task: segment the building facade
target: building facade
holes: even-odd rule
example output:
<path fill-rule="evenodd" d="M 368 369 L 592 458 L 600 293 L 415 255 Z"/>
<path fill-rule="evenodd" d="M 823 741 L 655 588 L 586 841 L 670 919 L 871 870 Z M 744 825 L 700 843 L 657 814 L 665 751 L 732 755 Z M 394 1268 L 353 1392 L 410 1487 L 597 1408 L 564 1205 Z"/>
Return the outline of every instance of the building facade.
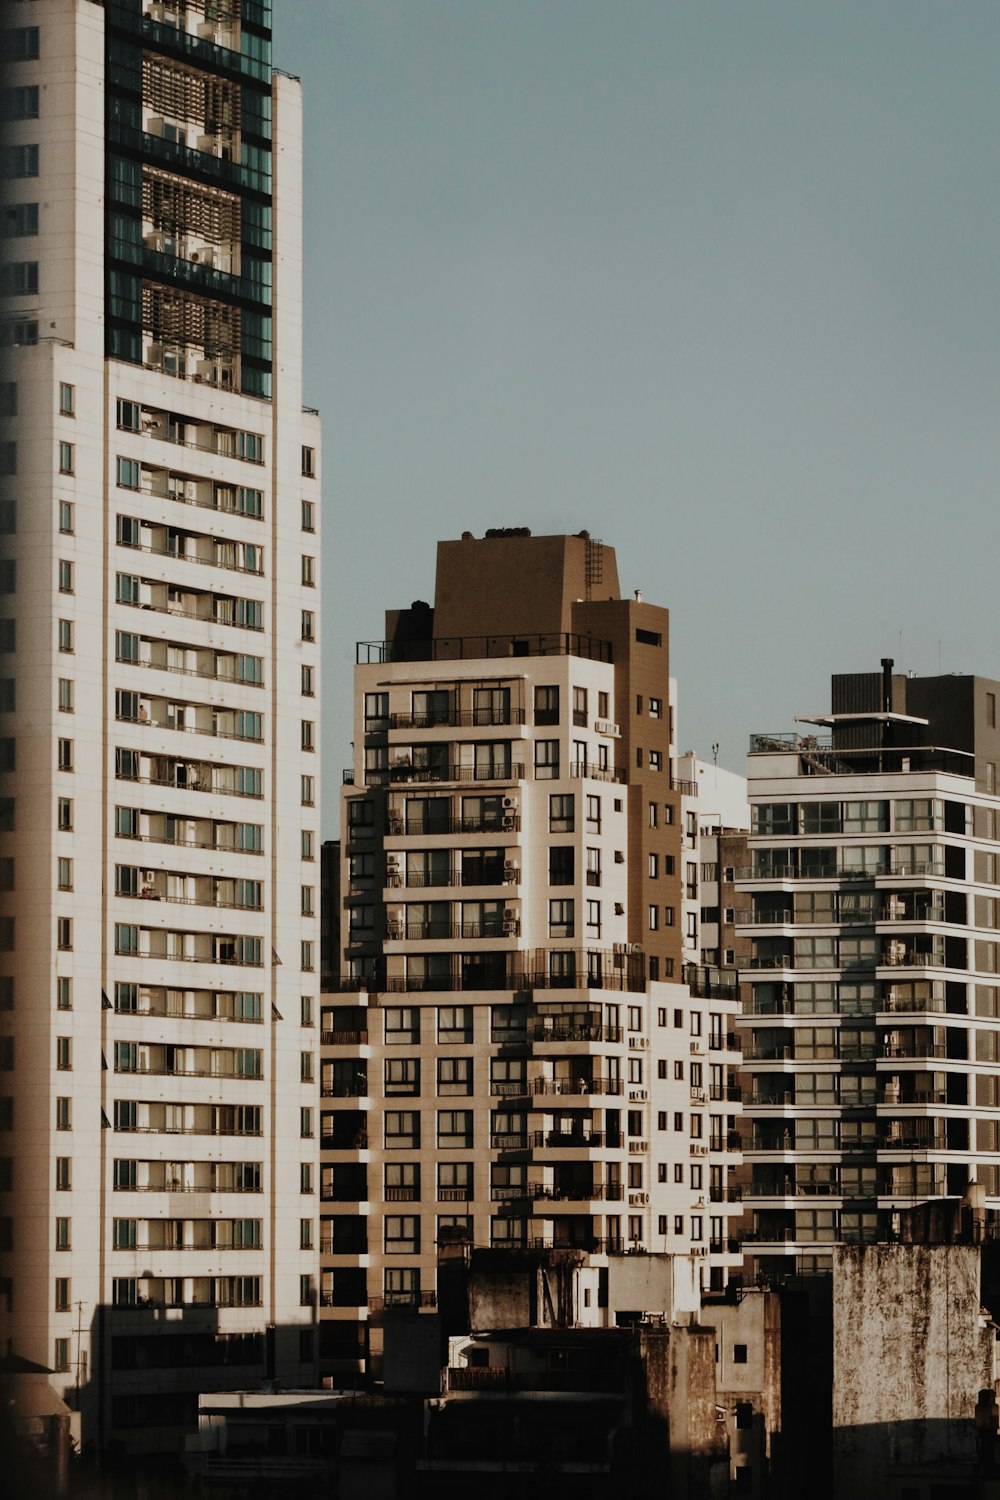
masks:
<path fill-rule="evenodd" d="M 982 1185 L 993 1208 L 1000 1192 L 1000 989 L 997 978 L 997 765 L 1000 760 L 996 682 L 967 675 L 920 679 L 894 675 L 889 661 L 881 672 L 833 678 L 832 712 L 803 721 L 817 733 L 753 737 L 750 756 L 751 860 L 738 885 L 752 903 L 738 930 L 750 947 L 748 1012 L 742 1019 L 745 1073 L 747 1238 L 751 1270 L 772 1277 L 831 1269 L 833 1244 L 881 1241 L 894 1237 L 899 1211 L 925 1198 L 963 1195 L 971 1178 Z"/>
<path fill-rule="evenodd" d="M 726 1183 L 736 1149 L 734 991 L 693 993 L 681 983 L 679 791 L 672 762 L 666 609 L 620 597 L 614 553 L 586 535 L 546 537 L 506 531 L 439 545 L 435 604 L 387 614 L 386 641 L 361 644 L 356 678 L 354 764 L 345 774 L 342 828 L 342 977 L 322 1001 L 321 1246 L 324 1370 L 333 1379 L 379 1348 L 371 1327 L 387 1306 L 435 1306 L 438 1257 L 448 1245 L 572 1250 L 605 1265 L 608 1254 L 665 1250 L 704 1257 L 704 1280 L 722 1281 L 730 1264 Z M 595 1280 L 583 1321 L 601 1321 L 600 1276 Z"/>
<path fill-rule="evenodd" d="M 199 1386 L 312 1377 L 313 1165 L 316 1082 L 310 1024 L 318 996 L 317 920 L 319 428 L 301 393 L 301 96 L 296 80 L 272 75 L 267 1 L 41 0 L 3 8 L 4 267 L 0 298 L 8 555 L 3 561 L 4 858 L 0 1105 L 0 1343 L 55 1372 L 52 1381 L 83 1414 L 83 1438 L 158 1451 L 194 1414 Z"/>

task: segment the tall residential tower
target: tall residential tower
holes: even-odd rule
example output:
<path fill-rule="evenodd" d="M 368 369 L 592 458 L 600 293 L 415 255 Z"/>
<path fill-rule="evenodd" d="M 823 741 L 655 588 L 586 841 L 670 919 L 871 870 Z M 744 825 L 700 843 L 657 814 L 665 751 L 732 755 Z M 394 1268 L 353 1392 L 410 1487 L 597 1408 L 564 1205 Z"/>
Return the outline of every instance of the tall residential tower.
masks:
<path fill-rule="evenodd" d="M 268 0 L 40 0 L 3 8 L 3 269 L 0 285 L 7 541 L 2 578 L 3 908 L 0 987 L 0 1346 L 55 1371 L 53 1382 L 83 1414 L 83 1437 L 160 1450 L 191 1417 L 198 1388 L 312 1377 L 312 1031 L 319 954 L 315 893 L 318 775 L 318 419 L 301 405 L 301 97 L 297 81 L 272 74 Z"/>
<path fill-rule="evenodd" d="M 972 676 L 904 677 L 886 660 L 882 672 L 834 677 L 831 712 L 805 719 L 806 734 L 754 736 L 750 755 L 751 863 L 739 882 L 752 907 L 736 919 L 750 946 L 751 1012 L 744 1017 L 748 1185 L 744 1192 L 753 1269 L 774 1278 L 830 1270 L 833 1244 L 892 1239 L 898 1211 L 926 1198 L 963 1195 L 971 1178 L 982 1185 L 989 1207 L 1000 1206 L 1000 1021 L 997 767 L 1000 762 L 999 683 Z"/>
<path fill-rule="evenodd" d="M 614 552 L 588 535 L 534 537 L 516 528 L 439 544 L 435 604 L 388 612 L 385 641 L 361 644 L 356 678 L 354 764 L 344 777 L 342 975 L 323 1001 L 321 1231 L 322 1368 L 328 1379 L 342 1378 L 379 1345 L 371 1326 L 392 1309 L 434 1306 L 439 1257 L 462 1246 L 574 1255 L 591 1277 L 580 1289 L 579 1321 L 600 1324 L 609 1257 L 646 1251 L 696 1256 L 703 1283 L 721 1285 L 730 1266 L 728 1180 L 735 1153 L 735 989 L 682 984 L 681 883 L 687 860 L 672 753 L 667 610 L 620 594 Z"/>

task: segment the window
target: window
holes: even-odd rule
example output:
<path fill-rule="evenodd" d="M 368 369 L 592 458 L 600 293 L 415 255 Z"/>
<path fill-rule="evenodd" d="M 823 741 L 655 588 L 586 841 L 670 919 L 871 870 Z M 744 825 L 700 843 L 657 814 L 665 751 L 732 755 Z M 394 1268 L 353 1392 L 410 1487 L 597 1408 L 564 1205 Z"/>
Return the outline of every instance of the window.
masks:
<path fill-rule="evenodd" d="M 586 922 L 588 939 L 593 938 L 600 938 L 602 925 L 602 909 L 600 900 L 589 899 L 586 903 Z"/>
<path fill-rule="evenodd" d="M 384 1116 L 384 1141 L 386 1148 L 415 1148 L 420 1146 L 420 1117 L 417 1111 L 398 1111 L 388 1110 Z"/>
<path fill-rule="evenodd" d="M 301 694 L 304 696 L 314 696 L 315 691 L 314 684 L 314 666 L 307 664 L 301 664 Z"/>
<path fill-rule="evenodd" d="M 70 951 L 73 947 L 73 918 L 59 917 L 56 922 L 57 942 L 57 948 L 61 951 Z"/>
<path fill-rule="evenodd" d="M 308 555 L 302 555 L 301 560 L 301 582 L 303 586 L 311 587 L 315 585 L 315 557 Z"/>
<path fill-rule="evenodd" d="M 648 707 L 649 717 L 656 719 L 662 718 L 663 712 L 663 699 L 656 697 L 650 697 L 648 701 Z"/>
<path fill-rule="evenodd" d="M 67 1011 L 72 1009 L 72 979 L 67 977 L 58 977 L 57 982 L 57 1010 Z"/>
<path fill-rule="evenodd" d="M 414 1215 L 386 1215 L 384 1221 L 384 1249 L 387 1254 L 418 1254 L 420 1247 L 420 1219 Z"/>
<path fill-rule="evenodd" d="M 313 1054 L 309 1051 L 304 1051 L 300 1053 L 300 1080 L 303 1082 L 312 1082 L 314 1074 L 313 1065 Z"/>
<path fill-rule="evenodd" d="M 549 885 L 573 885 L 575 877 L 575 851 L 572 845 L 551 847 L 549 851 Z"/>
<path fill-rule="evenodd" d="M 303 830 L 301 834 L 301 856 L 303 860 L 310 860 L 314 859 L 314 836 L 311 830 Z"/>
<path fill-rule="evenodd" d="M 301 787 L 300 798 L 302 806 L 313 806 L 315 801 L 315 785 L 314 778 L 308 774 L 301 777 Z"/>
<path fill-rule="evenodd" d="M 534 766 L 536 779 L 559 779 L 559 740 L 536 740 L 534 747 Z"/>
<path fill-rule="evenodd" d="M 600 834 L 602 826 L 602 801 L 599 795 L 588 794 L 586 798 L 586 832 L 593 834 Z"/>
<path fill-rule="evenodd" d="M 75 471 L 75 452 L 74 445 L 67 442 L 59 442 L 59 470 L 61 474 L 72 475 Z"/>
<path fill-rule="evenodd" d="M 310 446 L 303 445 L 301 449 L 301 472 L 304 477 L 315 477 L 315 450 Z"/>
<path fill-rule="evenodd" d="M 303 751 L 310 752 L 314 750 L 314 734 L 315 726 L 313 721 L 307 721 L 303 720 L 301 723 L 301 747 Z"/>
<path fill-rule="evenodd" d="M 301 530 L 312 533 L 315 529 L 315 509 L 314 502 L 303 500 L 301 503 Z"/>
<path fill-rule="evenodd" d="M 58 708 L 60 712 L 73 713 L 74 707 L 73 680 L 60 677 L 58 681 Z"/>
<path fill-rule="evenodd" d="M 472 1007 L 468 1006 L 443 1006 L 438 1009 L 438 1042 L 464 1042 L 472 1040 L 473 1034 Z"/>
<path fill-rule="evenodd" d="M 471 1147 L 473 1143 L 473 1110 L 448 1111 L 438 1111 L 437 1124 L 437 1143 L 440 1148 L 450 1149 Z"/>
<path fill-rule="evenodd" d="M 73 890 L 73 863 L 71 858 L 59 857 L 57 861 L 57 885 L 60 890 Z"/>
<path fill-rule="evenodd" d="M 554 938 L 572 938 L 575 934 L 575 902 L 571 899 L 551 899 L 549 903 L 549 937 Z"/>
<path fill-rule="evenodd" d="M 74 593 L 74 564 L 68 560 L 60 560 L 58 564 L 58 587 L 61 593 Z"/>
<path fill-rule="evenodd" d="M 67 1157 L 55 1157 L 55 1186 L 57 1191 L 68 1191 L 71 1187 L 71 1159 Z"/>
<path fill-rule="evenodd" d="M 63 653 L 73 654 L 74 649 L 74 622 L 69 619 L 58 619 L 58 650 Z"/>
<path fill-rule="evenodd" d="M 552 686 L 536 686 L 534 693 L 534 713 L 536 725 L 553 725 L 559 723 L 559 688 L 556 684 Z"/>
<path fill-rule="evenodd" d="M 74 530 L 74 507 L 72 503 L 67 501 L 60 501 L 58 507 L 59 529 L 62 534 L 72 534 Z"/>
<path fill-rule="evenodd" d="M 134 490 L 138 490 L 140 486 L 140 464 L 135 460 L 118 456 L 116 463 L 116 481 L 118 486 Z"/>
<path fill-rule="evenodd" d="M 573 687 L 573 724 L 578 727 L 585 727 L 588 722 L 588 694 L 586 688 L 578 687 Z"/>
<path fill-rule="evenodd" d="M 57 1097 L 55 1101 L 56 1129 L 60 1131 L 68 1131 L 72 1129 L 71 1116 L 71 1099 L 67 1097 Z"/>
<path fill-rule="evenodd" d="M 303 610 L 301 613 L 301 640 L 312 641 L 315 639 L 315 619 L 313 611 Z"/>
<path fill-rule="evenodd" d="M 557 833 L 570 833 L 574 831 L 575 817 L 575 794 L 551 794 L 549 800 L 549 824 L 550 832 Z"/>
<path fill-rule="evenodd" d="M 439 1096 L 448 1096 L 452 1095 L 467 1096 L 473 1093 L 473 1065 L 471 1057 L 461 1058 L 440 1058 L 437 1064 L 437 1092 Z"/>
<path fill-rule="evenodd" d="M 732 1358 L 734 1364 L 746 1364 L 748 1361 L 748 1346 L 744 1344 L 734 1344 Z"/>
<path fill-rule="evenodd" d="M 420 1068 L 419 1059 L 407 1058 L 388 1058 L 384 1064 L 384 1091 L 386 1095 L 417 1095 L 420 1091 Z"/>
<path fill-rule="evenodd" d="M 57 803 L 57 826 L 60 831 L 73 831 L 73 800 L 68 798 L 58 798 Z"/>
<path fill-rule="evenodd" d="M 39 148 L 37 144 L 5 146 L 0 155 L 0 177 L 21 178 L 37 177 L 39 173 Z"/>
<path fill-rule="evenodd" d="M 71 1286 L 70 1279 L 66 1277 L 57 1277 L 55 1281 L 55 1294 L 54 1303 L 56 1311 L 69 1311 L 71 1304 Z"/>
<path fill-rule="evenodd" d="M 648 906 L 648 930 L 653 931 L 658 930 L 659 922 L 659 910 L 658 906 L 652 904 Z"/>

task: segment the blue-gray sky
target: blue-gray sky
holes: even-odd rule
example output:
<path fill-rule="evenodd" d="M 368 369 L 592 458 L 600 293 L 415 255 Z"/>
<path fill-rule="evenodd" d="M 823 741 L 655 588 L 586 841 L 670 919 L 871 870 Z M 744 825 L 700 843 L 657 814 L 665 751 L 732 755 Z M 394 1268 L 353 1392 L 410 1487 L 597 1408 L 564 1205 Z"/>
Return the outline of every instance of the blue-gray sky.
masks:
<path fill-rule="evenodd" d="M 354 639 L 381 637 L 383 608 L 432 596 L 435 539 L 498 525 L 591 532 L 616 546 L 623 588 L 670 607 L 681 750 L 721 744 L 720 763 L 741 770 L 749 731 L 790 727 L 793 714 L 826 707 L 830 671 L 875 669 L 886 654 L 907 670 L 1000 673 L 998 337 L 1000 241 L 1000 6 L 994 1 L 857 0 L 275 0 L 275 62 L 302 77 L 306 96 L 306 392 L 324 414 L 327 834 L 334 832 L 336 789 L 351 749 L 349 681 Z"/>

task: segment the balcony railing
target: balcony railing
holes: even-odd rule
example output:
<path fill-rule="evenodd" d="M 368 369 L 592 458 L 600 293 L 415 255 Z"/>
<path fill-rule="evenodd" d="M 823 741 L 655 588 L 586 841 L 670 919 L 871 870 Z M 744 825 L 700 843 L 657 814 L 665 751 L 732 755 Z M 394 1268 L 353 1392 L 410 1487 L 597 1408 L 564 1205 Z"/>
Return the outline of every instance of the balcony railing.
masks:
<path fill-rule="evenodd" d="M 559 1096 L 620 1095 L 623 1087 L 621 1079 L 594 1077 L 590 1078 L 578 1077 L 577 1078 L 535 1079 L 531 1086 L 534 1096 Z"/>
<path fill-rule="evenodd" d="M 385 664 L 393 662 L 417 662 L 496 658 L 512 658 L 547 655 L 568 655 L 609 663 L 613 661 L 611 644 L 582 633 L 537 633 L 444 637 L 422 640 L 361 641 L 357 643 L 356 660 L 358 664 Z"/>
<path fill-rule="evenodd" d="M 766 869 L 742 867 L 735 870 L 736 882 L 779 880 L 872 880 L 876 878 L 891 877 L 943 876 L 945 872 L 943 862 L 921 862 L 900 864 L 882 863 L 861 869 L 853 866 L 847 867 L 823 868 L 783 866 Z"/>
<path fill-rule="evenodd" d="M 583 1133 L 574 1131 L 568 1132 L 551 1130 L 533 1132 L 525 1140 L 525 1144 L 537 1148 L 602 1149 L 605 1144 L 605 1135 L 600 1132 Z M 606 1142 L 610 1145 L 621 1145 L 620 1140 Z"/>
<path fill-rule="evenodd" d="M 442 712 L 417 713 L 409 712 L 396 712 L 389 715 L 387 725 L 390 730 L 411 729 L 427 729 L 439 727 L 499 727 L 524 725 L 526 721 L 525 711 L 517 707 L 505 710 L 483 709 L 463 710 L 452 708 Z M 386 721 L 365 721 L 365 733 L 376 732 L 386 727 Z"/>

